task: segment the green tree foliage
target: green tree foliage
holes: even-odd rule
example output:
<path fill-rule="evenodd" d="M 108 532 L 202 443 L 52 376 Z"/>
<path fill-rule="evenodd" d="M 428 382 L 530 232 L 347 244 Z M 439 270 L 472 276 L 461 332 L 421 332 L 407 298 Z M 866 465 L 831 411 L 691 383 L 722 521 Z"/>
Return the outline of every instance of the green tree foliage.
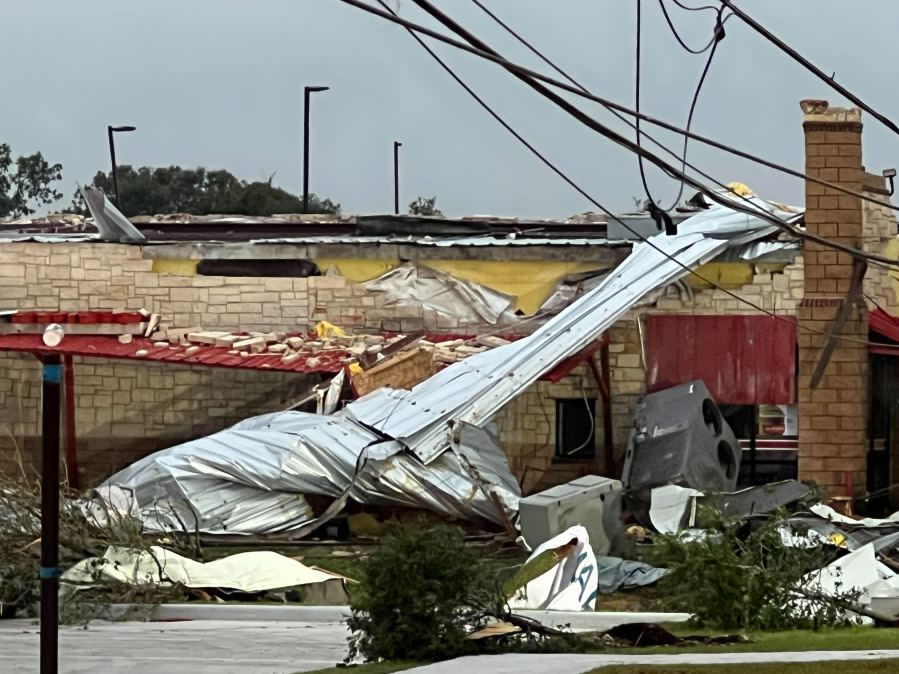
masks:
<path fill-rule="evenodd" d="M 49 164 L 40 152 L 29 155 L 22 155 L 13 160 L 11 149 L 8 144 L 0 143 L 0 217 L 29 215 L 35 212 L 33 207 L 51 203 L 61 198 L 62 194 L 56 190 L 53 184 L 61 179 L 62 164 Z"/>
<path fill-rule="evenodd" d="M 443 214 L 436 206 L 436 195 L 429 198 L 419 196 L 416 200 L 409 204 L 409 214 L 420 216 L 442 216 Z"/>
<path fill-rule="evenodd" d="M 117 171 L 121 211 L 127 216 L 167 213 L 210 214 L 272 215 L 279 213 L 303 213 L 303 199 L 272 185 L 270 181 L 246 183 L 225 170 L 208 170 L 202 167 L 187 170 L 177 166 L 135 168 L 129 165 L 120 165 Z M 340 205 L 310 193 L 308 213 L 340 213 Z M 111 197 L 114 193 L 111 173 L 97 172 L 91 184 Z M 73 199 L 73 211 L 84 212 L 84 206 L 77 191 Z"/>
<path fill-rule="evenodd" d="M 504 598 L 495 575 L 487 571 L 484 560 L 465 544 L 461 530 L 450 525 L 394 527 L 363 567 L 360 582 L 351 597 L 352 616 L 347 624 L 357 633 L 351 641 L 351 658 L 358 652 L 369 660 L 386 659 L 432 660 L 454 657 L 465 652 L 472 643 L 465 640 L 466 628 L 476 622 L 488 611 L 497 614 Z"/>
<path fill-rule="evenodd" d="M 839 591 L 836 596 L 813 596 L 804 588 L 806 575 L 824 567 L 841 554 L 838 550 L 817 544 L 806 548 L 785 546 L 779 530 L 789 526 L 784 515 L 777 513 L 750 524 L 726 521 L 714 512 L 701 513 L 706 534 L 701 540 L 690 540 L 678 535 L 661 536 L 652 547 L 651 560 L 669 571 L 660 584 L 668 608 L 692 613 L 695 624 L 715 629 L 781 630 L 843 625 L 849 621 L 846 612 L 858 597 L 858 591 Z"/>

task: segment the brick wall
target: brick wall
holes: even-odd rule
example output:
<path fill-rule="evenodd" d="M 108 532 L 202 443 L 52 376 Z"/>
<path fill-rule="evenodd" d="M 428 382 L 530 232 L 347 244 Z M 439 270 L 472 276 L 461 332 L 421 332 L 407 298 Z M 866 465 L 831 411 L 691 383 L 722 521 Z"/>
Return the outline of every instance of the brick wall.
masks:
<path fill-rule="evenodd" d="M 833 493 L 843 493 L 849 474 L 857 492 L 864 489 L 866 469 L 867 371 L 867 309 L 857 306 L 853 308 L 840 334 L 852 341 L 839 341 L 817 388 L 811 388 L 811 379 L 828 337 L 799 330 L 799 478 L 814 480 Z M 805 115 L 806 173 L 856 191 L 862 191 L 861 114 L 858 109 L 828 108 Z M 850 286 L 854 264 L 850 256 L 812 242 L 805 242 L 805 293 L 798 309 L 799 321 L 807 327 L 833 333 L 833 322 Z M 863 245 L 862 200 L 807 181 L 805 222 L 808 231 L 849 246 L 859 248 Z"/>

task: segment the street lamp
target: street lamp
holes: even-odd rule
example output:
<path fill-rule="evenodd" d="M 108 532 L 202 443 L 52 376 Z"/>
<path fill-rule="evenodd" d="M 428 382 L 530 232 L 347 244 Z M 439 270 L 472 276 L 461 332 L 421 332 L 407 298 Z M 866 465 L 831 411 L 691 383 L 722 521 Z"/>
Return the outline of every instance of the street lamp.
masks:
<path fill-rule="evenodd" d="M 112 175 L 116 206 L 121 209 L 117 179 L 117 173 L 114 140 L 113 134 L 119 132 L 131 132 L 136 130 L 136 127 L 130 126 L 108 126 L 107 128 L 111 162 L 112 166 Z"/>
<path fill-rule="evenodd" d="M 322 92 L 330 89 L 326 86 L 306 86 L 304 89 L 304 126 L 303 149 L 303 211 L 305 214 L 308 210 L 309 176 L 309 114 L 310 94 L 314 92 Z"/>
<path fill-rule="evenodd" d="M 394 161 L 394 211 L 395 215 L 399 215 L 399 149 L 402 145 L 402 142 L 394 141 L 393 147 Z"/>

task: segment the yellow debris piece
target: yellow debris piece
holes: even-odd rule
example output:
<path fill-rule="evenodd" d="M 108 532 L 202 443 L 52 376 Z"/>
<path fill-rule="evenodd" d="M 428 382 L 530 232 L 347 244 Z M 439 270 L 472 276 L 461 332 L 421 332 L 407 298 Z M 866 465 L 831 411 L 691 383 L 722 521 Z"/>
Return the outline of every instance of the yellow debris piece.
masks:
<path fill-rule="evenodd" d="M 349 370 L 351 375 L 354 376 L 359 374 L 364 371 L 361 366 L 358 362 L 354 362 L 349 365 Z"/>
<path fill-rule="evenodd" d="M 315 327 L 315 331 L 319 339 L 328 338 L 343 337 L 347 335 L 341 328 L 327 321 L 320 321 Z"/>
<path fill-rule="evenodd" d="M 728 183 L 727 188 L 734 193 L 740 196 L 744 197 L 748 197 L 755 196 L 753 192 L 749 187 L 744 184 L 737 182 Z"/>

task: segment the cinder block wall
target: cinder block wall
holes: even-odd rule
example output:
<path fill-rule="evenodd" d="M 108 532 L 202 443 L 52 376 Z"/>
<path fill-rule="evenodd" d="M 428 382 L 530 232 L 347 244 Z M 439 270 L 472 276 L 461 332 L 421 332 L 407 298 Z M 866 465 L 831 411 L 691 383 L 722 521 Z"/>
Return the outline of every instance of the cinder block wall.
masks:
<path fill-rule="evenodd" d="M 866 343 L 868 336 L 867 309 L 855 305 L 840 333 L 850 341 L 839 340 L 818 387 L 811 388 L 811 378 L 829 338 L 803 330 L 799 330 L 799 475 L 801 479 L 813 479 L 833 494 L 843 494 L 850 479 L 857 494 L 865 489 L 868 381 L 867 377 L 868 361 Z M 803 127 L 805 132 L 806 173 L 858 192 L 863 188 L 861 112 L 857 109 L 832 108 L 825 105 L 823 110 L 805 116 Z M 828 333 L 834 330 L 833 322 L 849 289 L 853 271 L 853 261 L 849 255 L 812 242 L 805 242 L 805 292 L 797 314 L 802 325 Z M 807 181 L 805 224 L 809 232 L 855 248 L 863 246 L 862 200 Z"/>

